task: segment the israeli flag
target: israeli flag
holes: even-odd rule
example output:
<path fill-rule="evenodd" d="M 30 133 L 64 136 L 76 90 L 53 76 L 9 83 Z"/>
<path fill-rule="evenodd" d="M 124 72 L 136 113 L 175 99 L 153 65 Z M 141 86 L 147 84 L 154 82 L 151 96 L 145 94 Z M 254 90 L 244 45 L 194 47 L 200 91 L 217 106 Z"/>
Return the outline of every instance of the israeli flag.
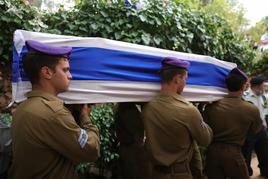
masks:
<path fill-rule="evenodd" d="M 154 96 L 158 94 L 160 89 L 160 78 L 158 72 L 161 66 L 161 62 L 163 58 L 168 56 L 190 61 L 191 65 L 189 68 L 189 75 L 186 86 L 182 95 L 190 101 L 212 101 L 220 99 L 226 94 L 226 90 L 224 80 L 229 71 L 234 68 L 236 64 L 218 60 L 214 58 L 207 56 L 178 52 L 123 42 L 101 38 L 88 38 L 58 35 L 26 31 L 22 30 L 18 30 L 14 32 L 13 69 L 12 89 L 14 102 L 20 102 L 26 99 L 25 94 L 31 90 L 31 85 L 24 72 L 22 66 L 22 57 L 27 51 L 25 44 L 25 40 L 35 40 L 44 43 L 57 46 L 70 46 L 74 48 L 70 57 L 70 65 L 73 78 L 68 91 L 58 95 L 67 103 L 96 103 L 119 102 L 133 102 L 137 101 L 144 102 L 151 100 Z"/>

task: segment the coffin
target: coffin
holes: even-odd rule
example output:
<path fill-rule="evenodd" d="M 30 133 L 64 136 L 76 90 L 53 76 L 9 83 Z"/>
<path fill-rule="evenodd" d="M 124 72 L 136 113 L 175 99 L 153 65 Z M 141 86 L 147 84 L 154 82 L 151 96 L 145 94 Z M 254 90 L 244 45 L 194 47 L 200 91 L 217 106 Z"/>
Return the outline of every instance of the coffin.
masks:
<path fill-rule="evenodd" d="M 31 84 L 23 72 L 21 58 L 27 52 L 25 45 L 25 40 L 34 40 L 51 45 L 62 46 L 71 46 L 73 49 L 70 59 L 71 72 L 73 77 L 68 91 L 58 95 L 67 103 L 96 103 L 119 102 L 134 102 L 138 101 L 143 102 L 149 101 L 153 97 L 158 94 L 160 87 L 160 80 L 158 72 L 161 66 L 162 59 L 167 56 L 176 57 L 185 60 L 190 61 L 189 75 L 186 86 L 182 95 L 190 101 L 212 101 L 220 99 L 226 94 L 226 90 L 224 80 L 229 71 L 234 68 L 236 64 L 218 60 L 212 57 L 208 56 L 185 53 L 146 46 L 129 43 L 101 38 L 90 37 L 86 38 L 82 37 L 68 36 L 34 32 L 20 30 L 16 30 L 14 34 L 13 63 L 12 70 L 13 70 L 12 87 L 13 101 L 20 102 L 26 99 L 25 94 L 31 90 Z"/>

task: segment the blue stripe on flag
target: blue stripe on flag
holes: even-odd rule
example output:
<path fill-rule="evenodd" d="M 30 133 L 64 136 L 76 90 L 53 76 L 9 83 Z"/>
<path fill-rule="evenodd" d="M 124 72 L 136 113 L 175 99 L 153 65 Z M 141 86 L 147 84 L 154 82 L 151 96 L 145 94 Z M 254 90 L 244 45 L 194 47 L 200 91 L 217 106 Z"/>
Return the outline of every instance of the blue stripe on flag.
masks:
<path fill-rule="evenodd" d="M 74 80 L 96 80 L 119 81 L 129 81 L 152 82 L 160 82 L 160 80 L 158 72 L 161 66 L 162 57 L 158 56 L 144 54 L 131 52 L 91 47 L 74 47 L 72 52 L 70 64 L 71 68 L 71 72 Z M 201 62 L 191 61 L 191 65 L 189 69 L 189 77 L 186 84 L 197 85 L 221 87 L 225 87 L 224 83 L 224 79 L 230 70 L 213 64 Z M 16 70 L 12 73 L 17 75 L 13 77 L 13 82 L 18 81 L 18 76 L 16 71 L 18 71 L 22 74 L 22 79 L 23 81 L 27 80 L 21 68 L 21 65 L 18 65 L 17 62 L 20 57 L 18 55 L 14 55 L 13 70 Z M 26 49 L 24 48 L 20 56 L 26 53 Z"/>
<path fill-rule="evenodd" d="M 16 50 L 15 46 L 13 46 L 13 55 L 12 70 L 12 82 L 17 82 L 19 78 L 20 71 L 19 64 L 21 64 L 21 61 L 19 55 Z"/>

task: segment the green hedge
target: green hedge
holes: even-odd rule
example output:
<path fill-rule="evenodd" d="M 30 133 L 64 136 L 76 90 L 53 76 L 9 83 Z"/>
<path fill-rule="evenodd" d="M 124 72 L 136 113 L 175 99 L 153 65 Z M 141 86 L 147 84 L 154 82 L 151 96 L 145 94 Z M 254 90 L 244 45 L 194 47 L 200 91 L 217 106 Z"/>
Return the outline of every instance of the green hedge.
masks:
<path fill-rule="evenodd" d="M 47 27 L 43 22 L 42 20 L 43 16 L 43 14 L 39 13 L 38 9 L 35 8 L 30 6 L 27 6 L 24 4 L 19 0 L 0 0 L 0 55 L 0 62 L 10 62 L 12 58 L 13 36 L 14 31 L 17 29 L 22 29 L 34 31 L 40 31 Z"/>
<path fill-rule="evenodd" d="M 226 21 L 216 16 L 210 16 L 206 14 L 201 10 L 192 10 L 188 7 L 181 4 L 170 3 L 164 4 L 162 0 L 152 0 L 145 8 L 138 10 L 126 7 L 123 2 L 115 3 L 109 3 L 102 1 L 82 1 L 71 12 L 62 11 L 52 14 L 42 14 L 34 8 L 21 4 L 19 0 L 0 0 L 1 12 L 1 16 L 0 23 L 1 27 L 10 27 L 1 29 L 0 44 L 0 57 L 7 61 L 11 59 L 12 35 L 15 29 L 22 29 L 68 35 L 72 35 L 86 37 L 101 37 L 156 47 L 184 52 L 193 53 L 212 56 L 225 61 L 235 62 L 240 67 L 246 70 L 250 70 L 252 66 L 252 62 L 255 56 L 254 52 L 241 40 L 232 32 Z"/>
<path fill-rule="evenodd" d="M 255 69 L 253 75 L 260 75 L 260 74 L 266 77 L 268 76 L 268 50 L 267 50 L 263 52 L 258 56 L 258 60 L 255 65 L 254 68 Z"/>
<path fill-rule="evenodd" d="M 87 177 L 91 178 L 95 177 L 92 174 L 92 176 L 87 172 L 90 166 L 94 166 L 100 169 L 100 176 L 104 176 L 104 170 L 113 170 L 113 169 L 116 164 L 117 159 L 119 158 L 117 144 L 116 135 L 114 127 L 114 120 L 113 118 L 114 114 L 113 110 L 114 106 L 113 104 L 101 104 L 93 106 L 91 112 L 90 117 L 92 121 L 92 123 L 96 125 L 99 130 L 100 134 L 100 144 L 101 142 L 100 150 L 100 154 L 101 156 L 96 163 L 83 163 L 77 166 L 77 169 L 81 176 L 81 178 Z"/>

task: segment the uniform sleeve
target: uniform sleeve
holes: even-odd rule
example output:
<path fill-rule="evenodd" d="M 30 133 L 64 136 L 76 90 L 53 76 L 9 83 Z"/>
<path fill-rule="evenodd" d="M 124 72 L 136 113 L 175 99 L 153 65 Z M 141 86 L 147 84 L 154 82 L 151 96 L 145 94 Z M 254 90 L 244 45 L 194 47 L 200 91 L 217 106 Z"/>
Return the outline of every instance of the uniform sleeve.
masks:
<path fill-rule="evenodd" d="M 263 127 L 262 122 L 263 124 L 258 108 L 254 106 L 252 106 L 252 112 L 251 110 L 252 116 L 252 123 L 250 127 L 250 131 L 254 133 L 258 133 L 262 128 Z"/>
<path fill-rule="evenodd" d="M 81 122 L 81 127 L 77 125 L 74 119 L 70 113 L 63 109 L 54 114 L 51 119 L 49 124 L 45 123 L 43 124 L 44 132 L 42 138 L 47 145 L 75 163 L 86 162 L 93 162 L 97 160 L 99 156 L 100 149 L 99 136 L 98 130 L 91 122 L 88 118 L 83 118 Z"/>
<path fill-rule="evenodd" d="M 202 164 L 202 160 L 199 148 L 195 141 L 194 140 L 193 147 L 193 152 L 192 157 L 190 161 L 190 169 L 194 179 L 201 178 L 202 178 L 203 169 Z"/>
<path fill-rule="evenodd" d="M 194 140 L 196 140 L 199 145 L 207 146 L 211 143 L 213 135 L 211 128 L 204 122 L 202 117 L 199 111 L 194 107 L 193 107 L 189 110 L 189 114 L 191 114 L 191 117 L 189 129 L 192 136 Z"/>

